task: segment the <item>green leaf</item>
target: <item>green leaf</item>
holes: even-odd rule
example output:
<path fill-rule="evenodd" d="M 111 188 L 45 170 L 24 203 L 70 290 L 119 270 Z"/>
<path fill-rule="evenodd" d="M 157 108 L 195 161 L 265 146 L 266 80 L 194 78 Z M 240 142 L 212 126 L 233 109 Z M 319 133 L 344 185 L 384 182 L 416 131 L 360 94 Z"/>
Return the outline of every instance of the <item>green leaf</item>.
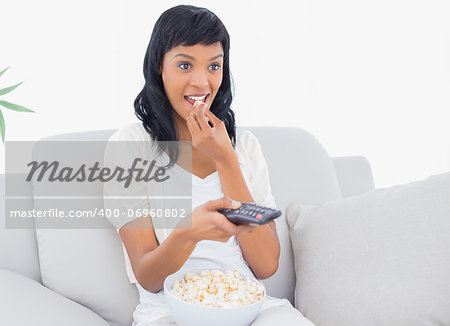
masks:
<path fill-rule="evenodd" d="M 21 112 L 35 112 L 22 106 L 18 105 L 5 101 L 1 100 L 0 103 L 0 105 L 8 109 Z"/>
<path fill-rule="evenodd" d="M 7 70 L 11 67 L 7 67 L 7 68 L 0 72 L 0 76 Z"/>
<path fill-rule="evenodd" d="M 3 89 L 0 89 L 0 95 L 2 95 L 6 94 L 10 92 L 22 84 L 23 82 L 20 83 L 13 86 L 8 87 Z"/>
<path fill-rule="evenodd" d="M 5 123 L 3 115 L 1 109 L 0 112 L 0 131 L 2 139 L 3 144 L 4 143 L 5 137 Z"/>

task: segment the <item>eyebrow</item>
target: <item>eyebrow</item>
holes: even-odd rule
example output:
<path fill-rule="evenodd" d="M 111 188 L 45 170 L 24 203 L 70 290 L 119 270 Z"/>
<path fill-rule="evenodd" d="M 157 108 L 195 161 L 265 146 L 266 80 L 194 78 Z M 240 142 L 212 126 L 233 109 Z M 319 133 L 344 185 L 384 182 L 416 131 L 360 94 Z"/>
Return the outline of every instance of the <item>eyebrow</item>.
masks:
<path fill-rule="evenodd" d="M 181 53 L 176 54 L 173 58 L 175 58 L 179 56 L 187 58 L 193 61 L 197 60 L 193 57 L 189 55 Z M 214 60 L 220 57 L 223 57 L 223 54 L 218 54 L 220 55 L 217 55 L 211 58 L 210 61 Z"/>

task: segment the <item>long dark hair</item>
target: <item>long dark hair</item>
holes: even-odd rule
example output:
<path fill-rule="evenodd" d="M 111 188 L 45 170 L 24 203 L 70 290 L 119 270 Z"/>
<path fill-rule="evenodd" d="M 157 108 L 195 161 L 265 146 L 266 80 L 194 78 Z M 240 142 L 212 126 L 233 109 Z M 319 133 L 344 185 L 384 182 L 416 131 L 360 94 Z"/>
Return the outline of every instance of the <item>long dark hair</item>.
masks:
<path fill-rule="evenodd" d="M 233 147 L 235 147 L 236 137 L 236 131 L 234 113 L 230 107 L 234 92 L 231 73 L 229 67 L 229 56 L 230 40 L 228 32 L 219 18 L 213 13 L 207 9 L 188 5 L 179 5 L 165 11 L 159 18 L 155 24 L 145 56 L 143 70 L 145 81 L 144 89 L 139 93 L 134 102 L 136 116 L 142 121 L 145 129 L 151 136 L 154 141 L 158 141 L 159 154 L 168 146 L 170 161 L 167 167 L 172 167 L 178 159 L 179 151 L 176 130 L 173 115 L 173 109 L 166 95 L 160 70 L 162 66 L 164 54 L 179 45 L 188 46 L 199 44 L 207 46 L 221 41 L 224 53 L 223 64 L 223 77 L 221 85 L 209 110 L 224 122 Z"/>

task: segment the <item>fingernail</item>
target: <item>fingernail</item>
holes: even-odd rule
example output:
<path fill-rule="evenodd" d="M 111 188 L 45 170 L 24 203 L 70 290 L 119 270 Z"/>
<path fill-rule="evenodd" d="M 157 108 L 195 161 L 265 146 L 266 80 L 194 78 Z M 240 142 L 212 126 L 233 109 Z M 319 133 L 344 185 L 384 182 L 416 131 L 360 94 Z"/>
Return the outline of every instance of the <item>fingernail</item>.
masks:
<path fill-rule="evenodd" d="M 232 207 L 237 208 L 241 206 L 241 203 L 237 201 L 232 200 L 232 204 L 231 202 Z"/>

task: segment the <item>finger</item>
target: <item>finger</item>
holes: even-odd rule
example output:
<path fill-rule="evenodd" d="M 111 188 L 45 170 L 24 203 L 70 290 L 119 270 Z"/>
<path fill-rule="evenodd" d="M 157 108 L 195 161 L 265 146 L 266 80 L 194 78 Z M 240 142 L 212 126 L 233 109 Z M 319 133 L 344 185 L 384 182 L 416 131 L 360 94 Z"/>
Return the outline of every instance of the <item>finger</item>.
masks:
<path fill-rule="evenodd" d="M 217 210 L 221 208 L 226 208 L 235 209 L 240 207 L 241 203 L 237 201 L 233 201 L 233 200 L 225 196 L 224 197 L 214 200 L 208 201 L 206 204 L 206 208 L 209 210 Z"/>
<path fill-rule="evenodd" d="M 202 102 L 197 100 L 194 104 L 194 107 L 192 111 L 191 112 L 192 116 L 194 117 L 196 122 L 199 127 L 200 131 L 202 128 L 202 127 L 200 123 L 200 116 L 198 114 L 199 110 L 201 107 L 201 103 L 204 103 Z"/>
<path fill-rule="evenodd" d="M 214 126 L 215 126 L 219 123 L 223 121 L 221 120 L 209 110 L 205 110 L 205 116 L 209 118 L 209 119 L 213 125 Z"/>
<path fill-rule="evenodd" d="M 192 133 L 196 135 L 200 132 L 200 127 L 198 123 L 195 115 L 194 112 L 191 112 L 188 116 L 186 120 L 187 121 L 187 125 L 191 132 Z"/>
<path fill-rule="evenodd" d="M 194 103 L 194 104 L 192 112 L 193 110 L 196 114 L 199 110 L 201 111 L 202 109 L 207 107 L 206 103 L 202 102 L 203 101 L 196 100 Z"/>
<path fill-rule="evenodd" d="M 198 111 L 198 110 L 202 111 L 204 116 L 207 121 L 210 121 L 209 117 L 205 113 L 209 111 L 207 104 L 201 101 L 198 101 L 198 100 L 194 103 L 194 107 L 193 109 L 194 111 Z"/>
<path fill-rule="evenodd" d="M 237 226 L 233 223 L 228 220 L 224 215 L 220 214 L 218 214 L 217 221 L 218 224 L 217 224 L 219 228 L 228 233 L 231 234 L 235 235 L 237 231 Z"/>
<path fill-rule="evenodd" d="M 204 115 L 208 122 L 208 125 L 212 128 L 216 127 L 217 123 L 218 122 L 213 122 L 212 114 L 213 115 L 214 115 L 209 109 L 205 109 Z"/>
<path fill-rule="evenodd" d="M 199 105 L 196 110 L 196 118 L 202 130 L 209 130 L 205 128 L 210 128 L 210 126 L 208 124 L 208 120 L 204 113 L 205 111 L 205 105 Z"/>
<path fill-rule="evenodd" d="M 210 120 L 206 113 L 208 110 L 207 104 L 201 101 L 199 101 L 197 100 L 194 104 L 193 112 L 194 110 L 200 126 L 203 130 L 204 127 L 210 127 L 210 125 L 208 123 Z M 203 120 L 203 117 L 206 121 L 205 125 L 200 122 Z"/>
<path fill-rule="evenodd" d="M 195 122 L 196 120 L 198 125 L 197 117 L 197 113 L 198 109 L 195 107 L 190 113 L 191 117 L 195 119 Z"/>

